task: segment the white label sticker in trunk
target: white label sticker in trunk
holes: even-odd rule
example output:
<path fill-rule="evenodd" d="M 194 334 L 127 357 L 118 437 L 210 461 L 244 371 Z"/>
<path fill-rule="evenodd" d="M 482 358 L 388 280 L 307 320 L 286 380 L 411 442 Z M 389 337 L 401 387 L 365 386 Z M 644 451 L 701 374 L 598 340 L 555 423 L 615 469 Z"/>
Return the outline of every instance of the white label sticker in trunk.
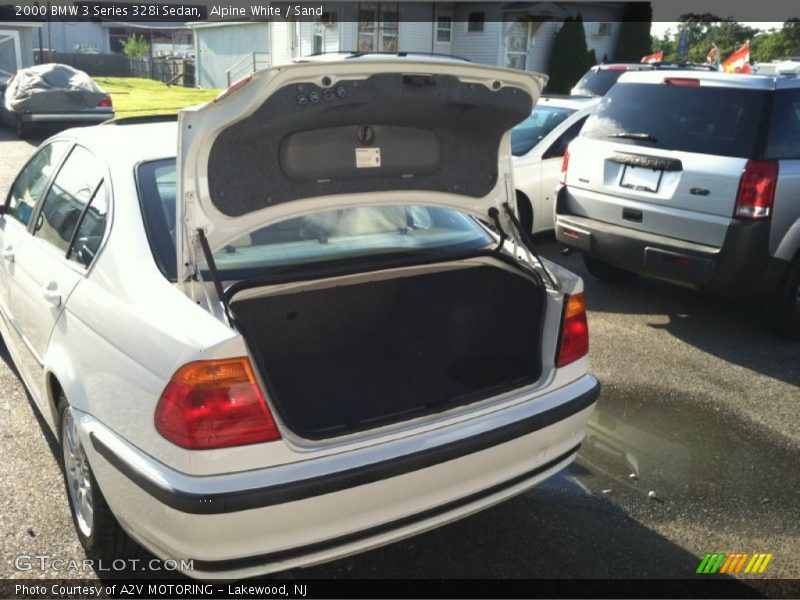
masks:
<path fill-rule="evenodd" d="M 380 148 L 356 148 L 356 168 L 373 168 L 381 166 L 381 161 Z"/>

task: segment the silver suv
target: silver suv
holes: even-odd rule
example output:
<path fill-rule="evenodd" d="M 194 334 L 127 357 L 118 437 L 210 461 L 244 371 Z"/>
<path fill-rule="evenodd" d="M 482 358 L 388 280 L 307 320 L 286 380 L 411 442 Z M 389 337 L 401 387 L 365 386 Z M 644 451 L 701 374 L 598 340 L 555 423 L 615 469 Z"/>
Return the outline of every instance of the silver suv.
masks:
<path fill-rule="evenodd" d="M 799 79 L 682 71 L 651 71 L 625 74 L 602 101 L 565 154 L 556 205 L 556 235 L 558 240 L 582 252 L 588 270 L 599 278 L 620 283 L 640 273 L 682 285 L 730 296 L 757 295 L 765 297 L 780 331 L 794 339 L 800 339 L 800 83 Z"/>

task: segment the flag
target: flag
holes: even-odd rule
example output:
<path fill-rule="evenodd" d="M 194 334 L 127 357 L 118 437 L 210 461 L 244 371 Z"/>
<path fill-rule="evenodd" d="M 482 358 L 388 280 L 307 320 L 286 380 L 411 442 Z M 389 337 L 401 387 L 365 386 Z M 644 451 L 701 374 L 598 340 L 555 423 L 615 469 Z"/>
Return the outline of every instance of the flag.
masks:
<path fill-rule="evenodd" d="M 714 44 L 712 44 L 712 49 L 707 53 L 706 60 L 709 65 L 712 65 L 719 70 L 720 66 L 720 60 L 718 47 Z"/>
<path fill-rule="evenodd" d="M 664 54 L 663 51 L 657 51 L 657 52 L 645 56 L 641 59 L 640 63 L 648 63 L 663 62 L 663 58 Z"/>
<path fill-rule="evenodd" d="M 742 46 L 722 62 L 721 64 L 724 71 L 730 73 L 752 73 L 749 63 L 750 57 L 750 50 L 749 41 L 746 41 Z"/>

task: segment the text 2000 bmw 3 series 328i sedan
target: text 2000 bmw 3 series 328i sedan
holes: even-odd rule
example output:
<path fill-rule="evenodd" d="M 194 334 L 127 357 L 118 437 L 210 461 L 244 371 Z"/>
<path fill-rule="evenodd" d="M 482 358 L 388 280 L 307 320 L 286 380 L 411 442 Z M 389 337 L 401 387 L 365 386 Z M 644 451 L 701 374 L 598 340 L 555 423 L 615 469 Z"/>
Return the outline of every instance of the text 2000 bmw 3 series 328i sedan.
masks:
<path fill-rule="evenodd" d="M 193 559 L 193 577 L 242 577 L 316 563 L 377 546 L 453 521 L 519 493 L 564 468 L 575 456 L 600 388 L 587 369 L 588 336 L 581 279 L 556 265 L 538 259 L 509 205 L 514 200 L 509 131 L 530 113 L 545 79 L 538 75 L 452 62 L 383 59 L 296 65 L 259 72 L 206 106 L 181 111 L 177 123 L 118 123 L 68 131 L 45 142 L 17 177 L 0 219 L 0 307 L 3 338 L 39 408 L 61 443 L 66 486 L 78 536 L 91 556 L 119 556 L 129 535 L 160 558 Z"/>

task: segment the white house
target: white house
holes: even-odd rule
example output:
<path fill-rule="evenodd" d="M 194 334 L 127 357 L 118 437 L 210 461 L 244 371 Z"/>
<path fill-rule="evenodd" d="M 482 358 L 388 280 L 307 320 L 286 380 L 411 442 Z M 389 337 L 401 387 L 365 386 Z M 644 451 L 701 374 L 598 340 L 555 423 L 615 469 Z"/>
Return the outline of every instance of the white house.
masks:
<path fill-rule="evenodd" d="M 0 22 L 0 83 L 6 79 L 18 69 L 33 65 L 34 60 L 33 48 L 35 44 L 33 40 L 35 34 L 41 25 L 37 23 L 9 22 Z"/>
<path fill-rule="evenodd" d="M 395 2 L 324 3 L 322 15 L 313 21 L 274 19 L 270 21 L 224 22 L 200 22 L 188 24 L 194 32 L 197 82 L 200 87 L 222 88 L 256 69 L 287 63 L 297 58 L 320 52 L 417 52 L 456 55 L 477 62 L 541 72 L 546 72 L 555 35 L 566 17 L 582 15 L 588 47 L 594 50 L 598 60 L 612 56 L 616 43 L 624 2 L 581 2 L 516 2 L 504 3 L 456 2 L 452 3 L 430 2 L 399 3 Z"/>

